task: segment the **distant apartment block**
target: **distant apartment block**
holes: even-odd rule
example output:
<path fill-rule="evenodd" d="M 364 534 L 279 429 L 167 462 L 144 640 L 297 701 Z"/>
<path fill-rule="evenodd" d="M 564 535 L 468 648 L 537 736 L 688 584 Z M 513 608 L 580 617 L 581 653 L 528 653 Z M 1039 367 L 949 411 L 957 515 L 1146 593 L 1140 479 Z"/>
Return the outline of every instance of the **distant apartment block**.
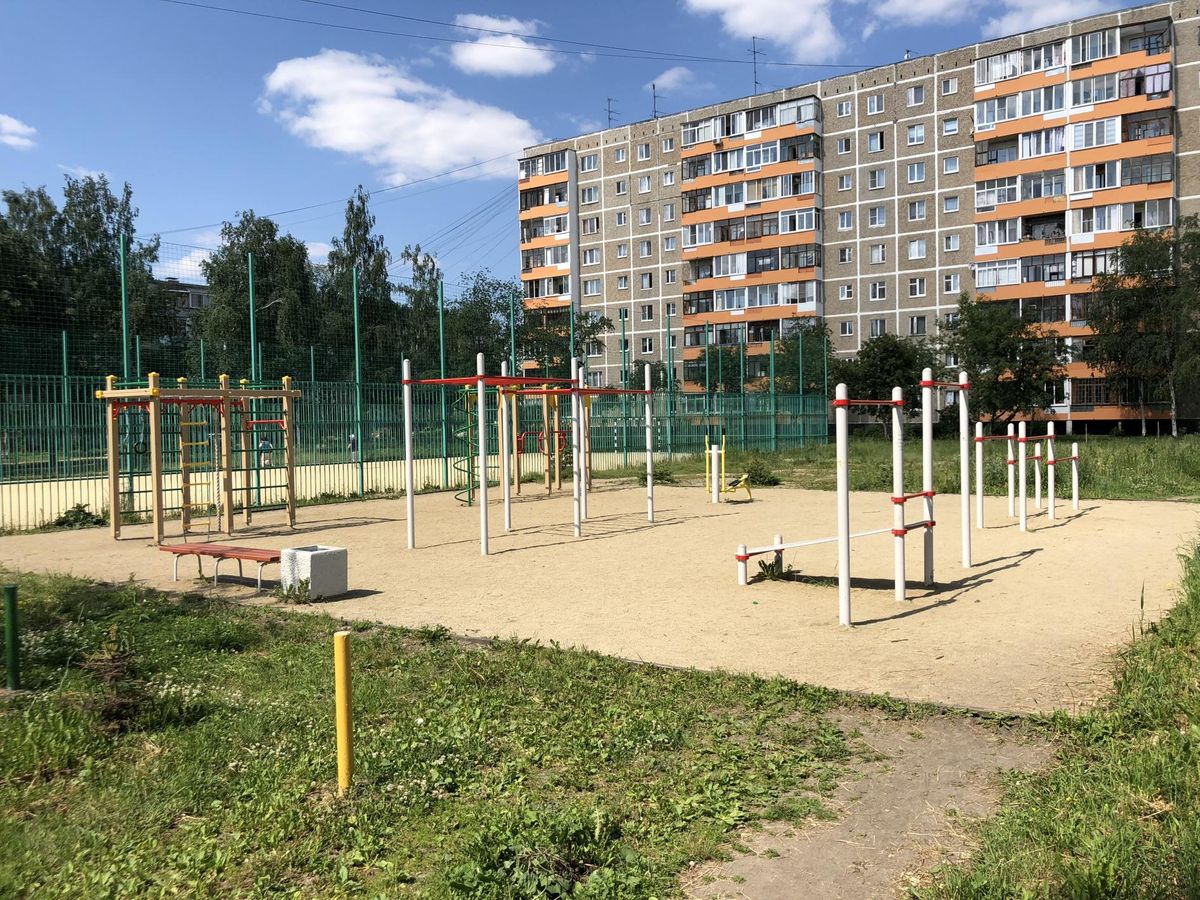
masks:
<path fill-rule="evenodd" d="M 1088 335 L 1087 299 L 1092 277 L 1108 269 L 1115 249 L 1137 228 L 1165 228 L 1200 205 L 1200 0 L 1142 6 L 528 148 L 519 163 L 521 272 L 527 309 L 551 316 L 595 312 L 625 325 L 626 348 L 617 333 L 587 348 L 588 378 L 595 385 L 617 384 L 622 362 L 671 361 L 686 390 L 700 389 L 703 346 L 745 346 L 748 377 L 764 377 L 770 342 L 809 318 L 828 324 L 838 354 L 854 355 L 863 342 L 881 333 L 932 339 L 964 291 L 1029 312 L 1068 339 L 1073 358 L 1051 413 L 1056 419 L 1110 420 L 1133 414 L 1120 390 L 1078 359 Z"/>

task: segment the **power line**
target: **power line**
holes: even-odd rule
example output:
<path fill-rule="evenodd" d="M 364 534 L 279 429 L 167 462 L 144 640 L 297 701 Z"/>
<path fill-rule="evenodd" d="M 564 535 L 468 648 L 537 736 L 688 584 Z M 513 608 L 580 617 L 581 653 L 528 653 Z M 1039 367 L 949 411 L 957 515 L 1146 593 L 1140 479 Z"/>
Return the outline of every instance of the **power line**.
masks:
<path fill-rule="evenodd" d="M 640 51 L 626 52 L 606 52 L 602 50 L 577 50 L 555 47 L 490 43 L 474 40 L 404 32 L 304 19 L 289 16 L 232 8 L 196 2 L 192 0 L 157 0 L 161 3 L 263 19 L 362 33 L 454 44 L 470 44 L 476 46 L 491 46 L 509 50 L 624 59 L 681 62 L 701 62 L 742 65 L 749 65 L 750 61 L 731 58 L 676 54 L 660 51 L 645 53 Z M 874 65 L 855 63 L 804 63 L 764 61 L 763 65 L 810 68 L 845 69 L 870 68 Z"/>

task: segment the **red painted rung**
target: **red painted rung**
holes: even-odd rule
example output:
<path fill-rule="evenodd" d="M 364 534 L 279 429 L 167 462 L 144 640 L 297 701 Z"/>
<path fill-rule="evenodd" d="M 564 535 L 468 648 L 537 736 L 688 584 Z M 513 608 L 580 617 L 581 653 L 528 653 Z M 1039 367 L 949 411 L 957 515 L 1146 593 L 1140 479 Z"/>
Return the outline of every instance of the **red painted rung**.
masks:
<path fill-rule="evenodd" d="M 836 399 L 832 402 L 835 407 L 860 406 L 893 406 L 900 407 L 906 405 L 903 400 L 896 401 L 890 400 Z"/>
<path fill-rule="evenodd" d="M 970 390 L 970 383 L 931 381 L 922 380 L 918 385 L 922 387 L 934 387 L 960 389 Z"/>
<path fill-rule="evenodd" d="M 1016 440 L 1015 436 L 1010 438 L 1008 435 L 986 435 L 982 436 L 978 436 L 973 438 L 975 442 L 979 443 L 992 440 Z"/>
<path fill-rule="evenodd" d="M 893 496 L 890 498 L 893 504 L 899 505 L 911 499 L 926 497 L 933 498 L 937 493 L 933 491 L 921 491 L 902 495 L 903 496 Z"/>

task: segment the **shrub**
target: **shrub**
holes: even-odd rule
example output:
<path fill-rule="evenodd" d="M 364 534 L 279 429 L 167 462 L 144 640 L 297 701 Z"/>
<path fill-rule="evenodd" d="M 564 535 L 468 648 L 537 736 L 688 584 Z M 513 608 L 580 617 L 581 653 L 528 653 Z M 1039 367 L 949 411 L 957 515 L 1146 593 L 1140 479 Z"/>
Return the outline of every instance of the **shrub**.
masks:
<path fill-rule="evenodd" d="M 52 526 L 58 528 L 77 529 L 81 528 L 102 526 L 107 524 L 107 518 L 103 515 L 91 512 L 86 504 L 80 503 L 73 506 L 54 520 Z"/>
<path fill-rule="evenodd" d="M 749 477 L 749 483 L 753 486 L 763 487 L 780 485 L 782 480 L 761 456 L 753 456 L 747 459 L 742 469 Z"/>

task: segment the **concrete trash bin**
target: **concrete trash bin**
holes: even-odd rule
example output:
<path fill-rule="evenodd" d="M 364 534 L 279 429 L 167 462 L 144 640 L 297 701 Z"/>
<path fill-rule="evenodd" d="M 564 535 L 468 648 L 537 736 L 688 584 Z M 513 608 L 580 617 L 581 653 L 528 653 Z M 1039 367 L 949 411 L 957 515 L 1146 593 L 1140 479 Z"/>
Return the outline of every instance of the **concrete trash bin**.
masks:
<path fill-rule="evenodd" d="M 347 562 L 347 549 L 321 545 L 310 546 L 283 549 L 281 559 L 281 585 L 285 591 L 300 591 L 303 583 L 307 582 L 308 598 L 313 599 L 335 597 L 346 593 L 348 589 Z"/>

